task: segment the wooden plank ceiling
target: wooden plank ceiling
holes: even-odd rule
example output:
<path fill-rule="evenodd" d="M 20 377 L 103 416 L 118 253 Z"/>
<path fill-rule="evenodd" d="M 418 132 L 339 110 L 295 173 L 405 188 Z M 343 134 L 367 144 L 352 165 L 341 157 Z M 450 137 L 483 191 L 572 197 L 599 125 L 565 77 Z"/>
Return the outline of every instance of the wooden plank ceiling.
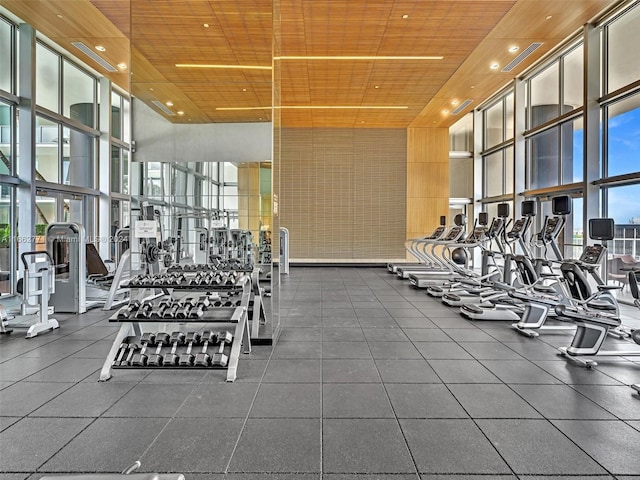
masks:
<path fill-rule="evenodd" d="M 145 102 L 170 102 L 175 115 L 166 117 L 173 122 L 248 122 L 272 120 L 272 75 L 279 80 L 276 96 L 281 101 L 281 125 L 297 127 L 448 127 L 607 8 L 619 2 L 607 0 L 274 0 L 212 0 L 0 0 L 0 4 L 104 74 L 102 68 L 73 50 L 69 43 L 79 39 L 91 46 L 103 43 L 108 49 L 100 55 L 111 62 L 131 64 L 131 85 L 125 72 L 113 74 L 109 77 Z M 542 42 L 542 46 L 508 74 L 499 70 L 533 42 Z M 180 68 L 175 64 L 249 66 L 266 68 Z M 473 102 L 456 116 L 449 113 L 466 98 Z M 383 57 L 439 56 L 443 59 L 399 59 Z M 271 71 L 274 38 L 277 52 Z M 353 56 L 378 57 L 371 59 L 344 58 Z M 515 52 L 508 51 L 513 45 L 520 48 Z M 124 54 L 131 60 L 120 60 Z M 489 68 L 496 62 L 498 69 Z"/>

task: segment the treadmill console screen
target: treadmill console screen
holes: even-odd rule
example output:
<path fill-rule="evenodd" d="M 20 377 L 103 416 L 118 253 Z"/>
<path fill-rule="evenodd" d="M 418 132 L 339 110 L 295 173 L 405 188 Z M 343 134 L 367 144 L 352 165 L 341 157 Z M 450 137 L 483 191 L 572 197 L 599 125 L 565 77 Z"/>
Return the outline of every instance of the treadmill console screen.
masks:
<path fill-rule="evenodd" d="M 427 238 L 435 239 L 439 238 L 444 232 L 445 228 L 444 226 L 440 226 L 432 233 L 430 237 Z"/>
<path fill-rule="evenodd" d="M 508 236 L 513 238 L 514 237 L 518 237 L 523 229 L 525 224 L 525 220 L 522 218 L 515 221 L 511 229 L 508 233 Z"/>
<path fill-rule="evenodd" d="M 595 265 L 600 263 L 605 250 L 604 245 L 590 245 L 585 248 L 580 258 L 581 262 L 586 264 Z"/>
<path fill-rule="evenodd" d="M 447 234 L 445 238 L 442 239 L 445 241 L 452 241 L 458 238 L 460 235 L 462 231 L 463 227 L 459 226 L 455 226 L 457 227 L 452 227 L 448 234 Z"/>

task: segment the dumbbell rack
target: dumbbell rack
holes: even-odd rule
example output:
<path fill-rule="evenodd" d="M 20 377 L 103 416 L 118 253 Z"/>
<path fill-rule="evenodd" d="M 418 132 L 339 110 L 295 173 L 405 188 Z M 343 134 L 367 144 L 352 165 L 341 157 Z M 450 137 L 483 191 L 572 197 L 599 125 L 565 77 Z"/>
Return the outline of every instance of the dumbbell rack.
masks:
<path fill-rule="evenodd" d="M 152 313 L 148 318 L 118 318 L 118 313 L 114 314 L 108 321 L 122 324 L 118 332 L 101 370 L 99 381 L 108 381 L 111 377 L 111 370 L 120 368 L 137 369 L 187 369 L 191 370 L 200 369 L 218 369 L 223 368 L 218 366 L 153 366 L 113 365 L 122 344 L 138 341 L 142 338 L 143 331 L 158 326 L 159 330 L 165 329 L 170 332 L 175 324 L 174 330 L 180 330 L 179 325 L 186 325 L 205 324 L 212 327 L 228 327 L 233 326 L 234 332 L 226 368 L 227 372 L 226 382 L 232 382 L 236 379 L 238 363 L 241 349 L 247 354 L 251 352 L 251 343 L 248 325 L 248 314 L 252 291 L 251 278 L 245 275 L 239 278 L 235 285 L 225 287 L 206 285 L 175 285 L 168 287 L 177 290 L 206 292 L 219 291 L 242 293 L 239 306 L 208 308 L 201 318 L 196 319 L 182 318 L 170 319 L 156 316 Z M 129 287 L 141 289 L 153 289 L 159 287 L 151 283 Z"/>
<path fill-rule="evenodd" d="M 237 269 L 232 271 L 240 275 L 250 275 L 252 292 L 252 297 L 248 307 L 251 325 L 251 336 L 255 344 L 259 337 L 260 325 L 266 325 L 266 317 L 262 295 L 263 291 L 259 282 L 260 271 L 258 267 L 251 270 L 245 269 Z M 182 275 L 185 280 L 193 278 L 196 275 L 202 273 L 216 273 L 215 268 L 209 264 L 189 264 L 183 265 L 177 264 L 167 269 L 168 278 L 175 278 L 176 275 Z M 169 288 L 184 289 L 193 288 L 190 286 L 184 285 L 156 284 L 148 284 L 147 288 Z M 234 288 L 233 286 L 225 285 L 214 285 L 216 289 Z M 271 341 L 267 341 L 263 338 L 258 342 L 261 344 L 271 344 Z M 226 270 L 222 270 L 218 272 L 230 273 Z M 136 285 L 135 288 L 144 288 Z"/>

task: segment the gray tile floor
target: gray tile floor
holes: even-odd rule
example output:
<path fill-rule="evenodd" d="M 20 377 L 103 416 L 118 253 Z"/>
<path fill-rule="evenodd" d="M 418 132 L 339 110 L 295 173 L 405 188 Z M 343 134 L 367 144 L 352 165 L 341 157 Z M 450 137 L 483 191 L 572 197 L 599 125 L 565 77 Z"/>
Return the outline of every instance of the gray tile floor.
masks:
<path fill-rule="evenodd" d="M 590 371 L 570 364 L 556 354 L 555 346 L 568 344 L 570 335 L 554 333 L 530 340 L 511 330 L 506 322 L 472 322 L 379 268 L 292 268 L 291 274 L 282 280 L 280 301 L 281 331 L 276 347 L 256 347 L 251 355 L 241 357 L 237 383 L 225 384 L 223 372 L 118 370 L 109 382 L 97 383 L 98 372 L 117 329 L 100 310 L 62 318 L 60 329 L 29 341 L 18 335 L 0 337 L 0 480 L 38 479 L 43 473 L 116 472 L 140 458 L 144 471 L 184 472 L 188 480 L 231 479 L 379 480 L 460 479 L 554 479 L 559 478 L 640 479 L 640 399 L 627 385 L 640 382 L 640 357 L 613 357 Z M 625 313 L 637 321 L 638 313 L 628 308 Z"/>

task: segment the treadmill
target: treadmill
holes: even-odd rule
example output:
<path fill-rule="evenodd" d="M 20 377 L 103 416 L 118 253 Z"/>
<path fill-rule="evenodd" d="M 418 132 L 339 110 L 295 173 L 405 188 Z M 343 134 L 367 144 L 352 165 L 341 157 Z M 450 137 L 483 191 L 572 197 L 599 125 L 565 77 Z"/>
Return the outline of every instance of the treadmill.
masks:
<path fill-rule="evenodd" d="M 435 252 L 435 247 L 446 241 L 457 241 L 465 235 L 465 230 L 466 216 L 459 214 L 454 217 L 454 226 L 450 227 L 446 233 L 437 239 L 419 239 L 418 244 L 420 251 L 420 255 L 424 260 L 423 264 L 411 267 L 398 267 L 396 271 L 398 277 L 404 279 L 408 279 L 410 274 L 443 270 L 447 269 L 443 261 Z"/>
<path fill-rule="evenodd" d="M 440 225 L 428 236 L 420 238 L 410 239 L 405 242 L 405 249 L 415 258 L 423 261 L 419 262 L 391 263 L 387 263 L 387 269 L 389 273 L 397 273 L 398 268 L 420 267 L 426 265 L 424 256 L 419 248 L 419 247 L 424 240 L 436 240 L 441 238 L 445 234 L 446 228 L 446 216 L 440 216 Z"/>
<path fill-rule="evenodd" d="M 451 282 L 469 273 L 466 269 L 456 264 L 451 258 L 452 253 L 456 248 L 461 248 L 468 252 L 468 249 L 473 248 L 485 241 L 487 229 L 485 225 L 475 227 L 472 233 L 464 240 L 455 240 L 438 242 L 444 247 L 441 257 L 445 268 L 442 270 L 409 274 L 409 280 L 411 285 L 418 288 L 428 288 L 435 285 L 439 285 L 445 282 Z"/>

